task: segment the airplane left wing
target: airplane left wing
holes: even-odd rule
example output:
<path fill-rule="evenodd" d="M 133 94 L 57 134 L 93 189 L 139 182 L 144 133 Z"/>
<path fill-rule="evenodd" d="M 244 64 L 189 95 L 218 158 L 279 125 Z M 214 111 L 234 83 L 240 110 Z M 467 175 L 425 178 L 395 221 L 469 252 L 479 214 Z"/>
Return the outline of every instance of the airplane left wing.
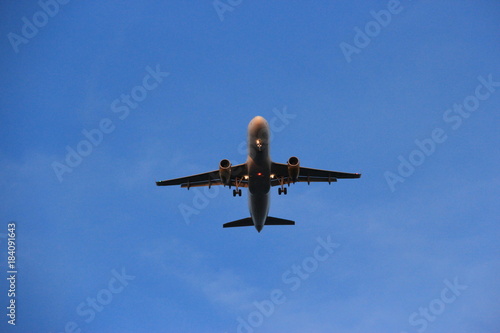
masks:
<path fill-rule="evenodd" d="M 224 185 L 220 178 L 219 170 L 217 170 L 208 172 L 190 176 L 161 181 L 157 181 L 156 184 L 158 186 L 166 186 L 179 185 L 184 188 L 197 187 L 206 186 L 210 187 L 214 185 Z M 247 187 L 247 181 L 244 176 L 247 174 L 246 162 L 242 164 L 236 165 L 231 167 L 231 176 L 229 186 L 235 186 L 237 181 L 239 187 Z"/>
<path fill-rule="evenodd" d="M 337 182 L 337 179 L 353 179 L 360 178 L 362 174 L 356 173 L 350 173 L 317 169 L 310 168 L 300 167 L 297 182 L 330 182 Z M 280 185 L 280 178 L 284 180 L 286 184 L 293 183 L 293 179 L 289 179 L 288 166 L 287 164 L 276 163 L 272 162 L 272 172 L 276 178 L 272 180 L 271 186 L 276 186 Z"/>

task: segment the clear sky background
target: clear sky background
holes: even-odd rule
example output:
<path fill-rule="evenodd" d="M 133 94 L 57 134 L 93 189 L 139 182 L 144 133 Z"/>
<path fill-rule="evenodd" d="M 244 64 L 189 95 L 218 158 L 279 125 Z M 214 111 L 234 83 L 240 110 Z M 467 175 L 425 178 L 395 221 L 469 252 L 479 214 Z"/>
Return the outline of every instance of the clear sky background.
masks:
<path fill-rule="evenodd" d="M 36 1 L 2 1 L 0 13 L 1 50 L 0 213 L 0 332 L 498 332 L 500 328 L 499 193 L 500 5 L 498 1 L 378 1 L 221 1 L 217 10 L 212 1 L 73 1 L 55 6 L 47 0 L 49 16 Z M 208 192 L 155 186 L 155 181 L 215 170 L 223 157 L 242 164 L 248 122 L 258 114 L 273 123 L 272 160 L 283 163 L 291 156 L 298 156 L 303 166 L 364 174 L 360 180 L 342 180 L 335 184 L 294 184 L 285 197 L 272 188 L 270 216 L 296 220 L 296 227 L 266 226 L 260 234 L 253 228 L 222 229 L 222 223 L 249 216 L 246 193 L 234 199 L 230 190 L 222 188 Z M 16 328 L 7 323 L 7 222 L 17 222 Z M 85 154 L 81 159 L 66 160 L 71 149 Z M 328 252 L 317 239 L 338 244 Z M 120 96 L 134 94 L 129 107 Z M 90 144 L 83 131 L 94 133 Z M 372 10 L 383 24 L 376 23 Z"/>

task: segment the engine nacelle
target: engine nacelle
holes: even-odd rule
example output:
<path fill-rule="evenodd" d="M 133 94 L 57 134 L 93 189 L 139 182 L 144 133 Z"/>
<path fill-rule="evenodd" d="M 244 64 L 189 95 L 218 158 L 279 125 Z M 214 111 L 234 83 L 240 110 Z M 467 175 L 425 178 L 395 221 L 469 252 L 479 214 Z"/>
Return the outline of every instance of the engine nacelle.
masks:
<path fill-rule="evenodd" d="M 221 181 L 224 185 L 230 185 L 231 175 L 231 163 L 228 159 L 224 159 L 220 161 L 219 166 L 219 174 Z"/>
<path fill-rule="evenodd" d="M 294 156 L 289 158 L 287 164 L 288 166 L 288 170 L 289 178 L 290 179 L 295 183 L 298 179 L 299 174 L 300 170 L 300 162 L 298 158 Z"/>

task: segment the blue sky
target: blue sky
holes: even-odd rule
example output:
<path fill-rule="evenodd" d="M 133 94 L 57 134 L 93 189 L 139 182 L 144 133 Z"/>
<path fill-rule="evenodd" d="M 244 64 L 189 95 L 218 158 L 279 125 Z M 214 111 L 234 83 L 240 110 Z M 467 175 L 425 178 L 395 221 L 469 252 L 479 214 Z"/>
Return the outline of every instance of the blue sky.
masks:
<path fill-rule="evenodd" d="M 1 276 L 7 277 L 7 223 L 15 220 L 17 241 L 16 328 L 7 323 L 8 283 L 0 279 L 1 332 L 497 332 L 500 327 L 499 195 L 500 21 L 500 4 L 496 1 L 353 1 L 281 2 L 233 0 L 184 2 L 124 1 L 54 3 L 41 1 L 3 1 L 0 13 L 1 44 L 0 261 Z M 249 121 L 258 114 L 273 122 L 272 158 L 284 164 L 290 156 L 299 156 L 302 166 L 363 173 L 361 180 L 346 180 L 333 184 L 295 184 L 284 197 L 273 191 L 270 215 L 298 221 L 295 227 L 267 226 L 259 235 L 254 228 L 221 229 L 223 223 L 248 216 L 247 194 L 233 199 L 230 189 L 193 190 L 155 186 L 154 181 L 214 170 L 223 157 L 240 164 L 246 157 L 241 148 Z"/>

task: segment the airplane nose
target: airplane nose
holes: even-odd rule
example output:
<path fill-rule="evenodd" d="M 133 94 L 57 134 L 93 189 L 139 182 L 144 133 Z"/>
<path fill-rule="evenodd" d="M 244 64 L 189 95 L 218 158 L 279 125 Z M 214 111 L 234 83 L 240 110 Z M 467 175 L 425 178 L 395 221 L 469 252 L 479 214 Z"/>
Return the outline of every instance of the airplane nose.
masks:
<path fill-rule="evenodd" d="M 261 116 L 257 116 L 252 119 L 251 123 L 254 127 L 261 128 L 266 127 L 267 125 L 267 121 Z"/>
<path fill-rule="evenodd" d="M 265 118 L 264 118 L 260 116 L 255 116 L 249 124 L 248 131 L 250 137 L 254 139 L 260 139 L 266 142 L 270 136 L 269 131 L 269 127 L 268 123 Z M 260 143 L 256 143 L 257 145 Z"/>
<path fill-rule="evenodd" d="M 257 225 L 255 226 L 258 232 L 260 233 L 261 229 L 262 231 L 263 225 Z"/>
<path fill-rule="evenodd" d="M 258 116 L 254 117 L 253 121 L 256 123 L 264 123 L 265 121 L 265 119 L 261 116 Z"/>

